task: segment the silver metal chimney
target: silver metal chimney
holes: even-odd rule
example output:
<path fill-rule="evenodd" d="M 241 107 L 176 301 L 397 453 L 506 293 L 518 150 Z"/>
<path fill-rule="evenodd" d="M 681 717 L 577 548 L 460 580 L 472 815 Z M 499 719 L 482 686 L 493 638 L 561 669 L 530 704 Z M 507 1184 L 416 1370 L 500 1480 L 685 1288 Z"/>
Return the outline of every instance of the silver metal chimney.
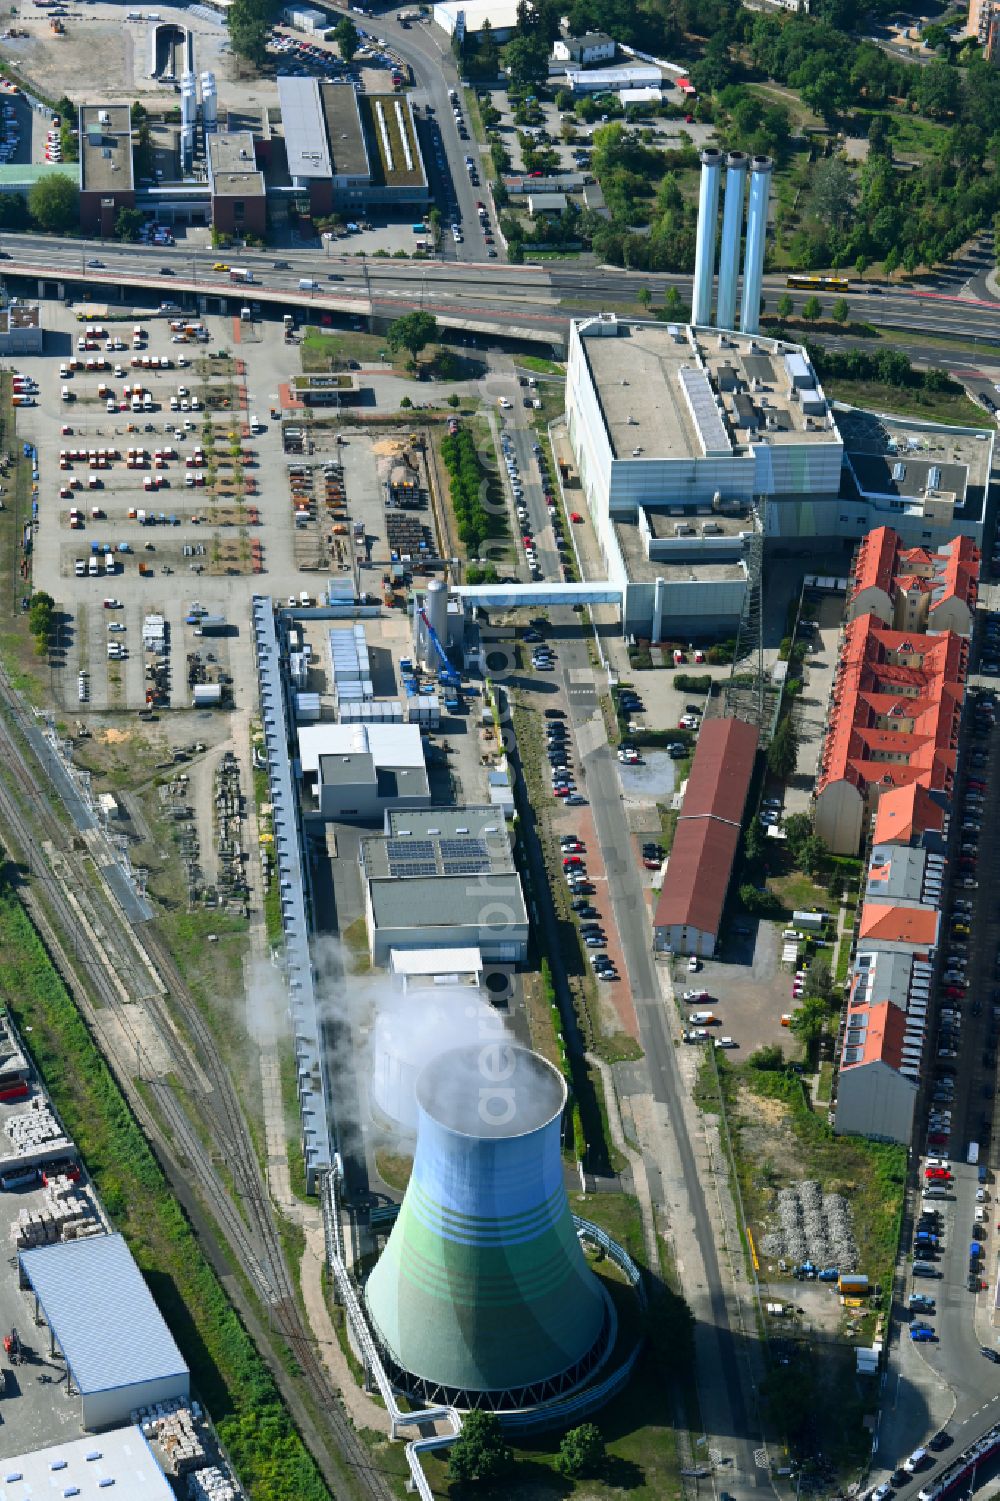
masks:
<path fill-rule="evenodd" d="M 711 322 L 711 312 L 719 196 L 723 153 L 717 149 L 709 148 L 702 151 L 700 158 L 702 166 L 696 248 L 696 256 L 692 302 L 692 324 L 706 325 Z"/>
<path fill-rule="evenodd" d="M 747 154 L 735 150 L 726 157 L 726 183 L 724 199 L 716 317 L 715 322 L 720 329 L 733 330 L 736 326 L 736 310 L 744 200 L 748 163 Z"/>

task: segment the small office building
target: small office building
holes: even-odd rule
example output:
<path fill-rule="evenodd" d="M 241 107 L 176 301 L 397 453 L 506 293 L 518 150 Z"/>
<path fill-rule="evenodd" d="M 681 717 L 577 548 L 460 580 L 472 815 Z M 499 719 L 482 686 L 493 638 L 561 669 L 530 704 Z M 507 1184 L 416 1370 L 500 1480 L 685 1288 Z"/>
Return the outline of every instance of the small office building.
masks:
<path fill-rule="evenodd" d="M 83 105 L 78 112 L 80 210 L 81 229 L 88 235 L 112 238 L 115 233 L 115 222 L 120 208 L 135 208 L 136 197 L 133 170 L 131 109 L 128 104 Z"/>
<path fill-rule="evenodd" d="M 211 203 L 211 220 L 213 229 L 224 235 L 252 234 L 262 238 L 266 235 L 267 220 L 264 176 L 256 161 L 253 135 L 247 130 L 229 134 L 219 133 L 209 136 L 207 157 Z"/>

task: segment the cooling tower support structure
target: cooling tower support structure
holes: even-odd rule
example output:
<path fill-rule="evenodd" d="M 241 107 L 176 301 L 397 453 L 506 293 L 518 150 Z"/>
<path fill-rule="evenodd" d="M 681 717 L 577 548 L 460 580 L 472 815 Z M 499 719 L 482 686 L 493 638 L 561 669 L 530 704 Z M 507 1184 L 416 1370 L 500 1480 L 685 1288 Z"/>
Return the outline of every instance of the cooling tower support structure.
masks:
<path fill-rule="evenodd" d="M 394 1383 L 412 1397 L 465 1409 L 481 1407 L 503 1412 L 534 1408 L 574 1392 L 601 1368 L 614 1347 L 618 1327 L 611 1301 L 585 1261 L 566 1198 L 560 1153 L 560 1125 L 567 1092 L 561 1076 L 546 1061 L 527 1050 L 505 1042 L 479 1044 L 443 1052 L 423 1069 L 417 1082 L 418 1131 L 413 1170 L 399 1216 L 364 1292 L 367 1311 L 382 1360 Z"/>
<path fill-rule="evenodd" d="M 754 156 L 750 164 L 750 184 L 743 282 L 741 317 L 741 328 L 744 333 L 759 333 L 762 285 L 768 214 L 770 183 L 773 163 L 767 156 Z"/>
<path fill-rule="evenodd" d="M 734 330 L 735 326 L 743 213 L 748 159 L 745 153 L 737 151 L 729 154 L 726 159 L 726 182 L 724 199 L 716 316 L 716 326 L 722 329 Z"/>
<path fill-rule="evenodd" d="M 696 253 L 691 318 L 694 325 L 708 325 L 711 321 L 711 312 L 719 198 L 723 152 L 709 148 L 702 151 L 700 158 L 702 166 L 697 230 Z"/>

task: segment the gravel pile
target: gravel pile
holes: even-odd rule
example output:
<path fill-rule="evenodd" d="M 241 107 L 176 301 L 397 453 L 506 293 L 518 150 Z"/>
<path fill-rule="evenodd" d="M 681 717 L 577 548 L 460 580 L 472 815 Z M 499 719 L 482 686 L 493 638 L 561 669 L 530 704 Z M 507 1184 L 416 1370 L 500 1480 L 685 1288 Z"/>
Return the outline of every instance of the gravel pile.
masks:
<path fill-rule="evenodd" d="M 761 1249 L 768 1256 L 798 1263 L 808 1260 L 819 1268 L 835 1265 L 844 1271 L 856 1270 L 858 1263 L 858 1248 L 853 1234 L 848 1203 L 840 1194 L 823 1195 L 819 1183 L 813 1180 L 807 1180 L 782 1190 L 777 1195 L 777 1225 L 762 1238 Z"/>

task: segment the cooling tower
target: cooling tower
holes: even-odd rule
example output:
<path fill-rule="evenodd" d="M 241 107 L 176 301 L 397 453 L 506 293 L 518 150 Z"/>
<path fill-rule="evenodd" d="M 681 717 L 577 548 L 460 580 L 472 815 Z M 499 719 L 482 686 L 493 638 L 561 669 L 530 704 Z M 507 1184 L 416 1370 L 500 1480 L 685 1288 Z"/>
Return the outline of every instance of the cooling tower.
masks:
<path fill-rule="evenodd" d="M 381 1115 L 407 1134 L 416 1133 L 418 1121 L 416 1086 L 420 1071 L 442 1050 L 454 1047 L 462 1037 L 490 1036 L 499 1031 L 494 1011 L 478 988 L 468 985 L 408 987 L 388 1004 L 378 1006 L 373 1035 L 372 1101 Z"/>
<path fill-rule="evenodd" d="M 696 246 L 696 255 L 692 302 L 692 323 L 696 325 L 708 325 L 711 321 L 712 288 L 713 284 L 721 168 L 724 153 L 712 147 L 701 151 L 700 159 L 702 164 Z"/>
<path fill-rule="evenodd" d="M 717 299 L 716 326 L 722 329 L 735 329 L 735 321 L 743 212 L 748 158 L 744 152 L 736 151 L 728 154 L 726 161 L 727 167 L 724 199 Z"/>
<path fill-rule="evenodd" d="M 560 1124 L 567 1093 L 562 1078 L 545 1060 L 523 1048 L 501 1042 L 484 1042 L 443 1052 L 422 1070 L 417 1081 L 418 1135 L 412 1175 L 398 1218 L 366 1288 L 365 1298 L 373 1330 L 392 1378 L 410 1394 L 464 1408 L 482 1406 L 510 1410 L 534 1405 L 573 1390 L 600 1366 L 614 1344 L 615 1320 L 610 1301 L 587 1266 L 574 1229 L 565 1190 L 560 1152 Z"/>
<path fill-rule="evenodd" d="M 753 334 L 759 332 L 762 283 L 764 263 L 772 160 L 765 156 L 754 156 L 750 165 L 750 186 L 746 236 L 741 315 L 741 328 L 743 332 Z"/>

